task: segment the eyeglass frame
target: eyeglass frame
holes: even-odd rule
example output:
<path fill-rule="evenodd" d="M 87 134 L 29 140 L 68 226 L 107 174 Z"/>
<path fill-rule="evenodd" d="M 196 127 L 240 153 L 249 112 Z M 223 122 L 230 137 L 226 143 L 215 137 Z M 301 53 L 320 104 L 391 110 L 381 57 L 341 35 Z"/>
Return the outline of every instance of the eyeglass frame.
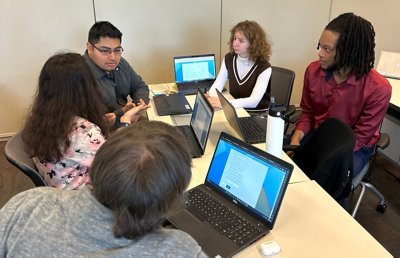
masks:
<path fill-rule="evenodd" d="M 120 46 L 114 49 L 106 48 L 108 49 L 102 49 L 97 47 L 94 43 L 90 42 L 89 43 L 104 56 L 108 56 L 112 53 L 114 52 L 115 55 L 122 55 L 122 53 L 124 50 L 122 46 Z"/>

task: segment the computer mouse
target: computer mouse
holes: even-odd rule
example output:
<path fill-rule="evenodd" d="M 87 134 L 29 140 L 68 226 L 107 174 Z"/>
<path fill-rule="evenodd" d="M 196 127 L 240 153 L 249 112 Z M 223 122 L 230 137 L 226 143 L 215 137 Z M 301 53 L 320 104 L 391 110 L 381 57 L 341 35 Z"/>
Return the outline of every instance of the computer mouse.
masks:
<path fill-rule="evenodd" d="M 261 250 L 264 256 L 265 255 L 267 256 L 271 255 L 276 254 L 280 252 L 280 247 L 277 242 L 273 241 L 269 241 L 261 244 Z"/>

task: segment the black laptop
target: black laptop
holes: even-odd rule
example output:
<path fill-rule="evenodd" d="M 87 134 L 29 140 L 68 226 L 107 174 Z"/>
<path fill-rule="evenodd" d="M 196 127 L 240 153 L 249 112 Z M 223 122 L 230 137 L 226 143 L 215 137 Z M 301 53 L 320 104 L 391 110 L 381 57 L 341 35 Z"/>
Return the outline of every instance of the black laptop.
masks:
<path fill-rule="evenodd" d="M 204 55 L 200 55 L 184 56 L 174 57 L 174 62 L 175 82 L 180 92 L 186 95 L 191 95 L 196 94 L 198 89 L 200 89 L 204 92 L 210 88 L 215 80 L 216 76 L 215 61 L 215 54 L 206 54 Z"/>
<path fill-rule="evenodd" d="M 256 116 L 250 117 L 238 117 L 235 109 L 229 101 L 218 91 L 216 91 L 226 118 L 230 124 L 239 135 L 243 138 L 245 142 L 252 144 L 261 143 L 266 142 L 266 131 L 267 119 Z"/>
<path fill-rule="evenodd" d="M 191 117 L 190 124 L 186 125 L 177 126 L 178 129 L 184 134 L 187 139 L 191 149 L 192 157 L 200 157 L 204 154 L 206 146 L 207 141 L 211 127 L 214 112 L 213 108 L 202 91 L 198 90 L 197 94 Z"/>
<path fill-rule="evenodd" d="M 190 105 L 187 100 L 185 95 L 181 93 L 174 93 L 176 94 L 164 95 L 158 95 L 153 97 L 153 100 L 155 108 L 159 116 L 172 115 L 189 114 L 193 111 Z"/>
<path fill-rule="evenodd" d="M 292 165 L 234 137 L 222 132 L 219 139 L 204 183 L 190 190 L 185 193 L 185 206 L 177 210 L 168 217 L 168 221 L 175 227 L 188 233 L 197 241 L 207 255 L 214 257 L 218 255 L 225 257 L 229 257 L 240 251 L 268 233 L 274 226 L 293 169 Z"/>

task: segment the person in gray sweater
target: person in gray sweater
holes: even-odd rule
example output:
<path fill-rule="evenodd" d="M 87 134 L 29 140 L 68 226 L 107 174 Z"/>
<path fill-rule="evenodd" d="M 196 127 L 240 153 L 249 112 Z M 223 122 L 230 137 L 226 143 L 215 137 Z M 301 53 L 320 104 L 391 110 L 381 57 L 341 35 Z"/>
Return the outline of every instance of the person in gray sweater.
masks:
<path fill-rule="evenodd" d="M 90 172 L 91 183 L 83 188 L 75 191 L 64 191 L 49 187 L 34 188 L 14 196 L 0 211 L 0 257 L 8 256 L 13 257 L 107 257 L 111 256 L 124 257 L 206 257 L 197 242 L 184 232 L 174 229 L 168 229 L 161 226 L 167 215 L 179 204 L 183 201 L 183 194 L 187 187 L 191 178 L 191 160 L 184 137 L 173 127 L 161 122 L 151 121 L 140 121 L 135 124 L 118 130 L 103 144 L 96 154 Z"/>

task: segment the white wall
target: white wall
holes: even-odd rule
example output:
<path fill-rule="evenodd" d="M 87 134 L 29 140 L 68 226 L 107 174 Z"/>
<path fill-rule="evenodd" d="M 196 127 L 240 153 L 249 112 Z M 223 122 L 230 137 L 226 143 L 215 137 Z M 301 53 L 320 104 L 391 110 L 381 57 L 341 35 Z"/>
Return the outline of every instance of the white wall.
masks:
<path fill-rule="evenodd" d="M 0 49 L 1 53 L 0 62 L 0 137 L 7 136 L 20 129 L 26 113 L 30 105 L 37 86 L 37 82 L 40 70 L 46 60 L 58 50 L 67 49 L 82 52 L 85 46 L 81 39 L 87 33 L 85 24 L 93 24 L 93 18 L 92 3 L 88 1 L 43 0 L 35 1 L 14 0 L 12 1 L 0 1 Z"/>
<path fill-rule="evenodd" d="M 399 13 L 400 7 L 400 0 L 382 0 L 378 1 L 374 0 L 354 0 L 350 1 L 346 0 L 334 0 L 332 6 L 332 14 L 331 12 L 332 19 L 338 16 L 339 14 L 347 12 L 352 12 L 370 21 L 374 27 L 376 35 L 375 39 L 376 43 L 375 51 L 376 55 L 375 65 L 377 65 L 381 50 L 396 52 L 400 52 L 400 35 L 399 31 L 400 23 L 400 17 Z"/>
<path fill-rule="evenodd" d="M 400 0 L 383 0 L 379 1 L 365 0 L 275 0 L 170 0 L 166 1 L 154 0 L 122 0 L 116 1 L 94 0 L 97 20 L 109 20 L 123 32 L 124 55 L 148 84 L 173 81 L 172 57 L 178 55 L 215 53 L 218 61 L 228 50 L 229 30 L 238 22 L 246 19 L 258 21 L 269 35 L 273 44 L 272 65 L 287 67 L 296 71 L 296 79 L 291 102 L 296 105 L 300 102 L 303 74 L 308 63 L 316 58 L 316 47 L 321 31 L 330 19 L 343 12 L 352 11 L 370 20 L 376 28 L 377 56 L 381 49 L 400 52 L 400 36 L 397 32 L 400 24 L 400 17 L 396 13 L 400 6 Z M 0 119 L 0 138 L 8 136 L 20 129 L 37 87 L 37 80 L 40 70 L 47 58 L 59 50 L 67 49 L 83 53 L 87 39 L 87 33 L 94 21 L 92 0 L 38 0 L 34 1 L 20 0 L 0 1 Z"/>

